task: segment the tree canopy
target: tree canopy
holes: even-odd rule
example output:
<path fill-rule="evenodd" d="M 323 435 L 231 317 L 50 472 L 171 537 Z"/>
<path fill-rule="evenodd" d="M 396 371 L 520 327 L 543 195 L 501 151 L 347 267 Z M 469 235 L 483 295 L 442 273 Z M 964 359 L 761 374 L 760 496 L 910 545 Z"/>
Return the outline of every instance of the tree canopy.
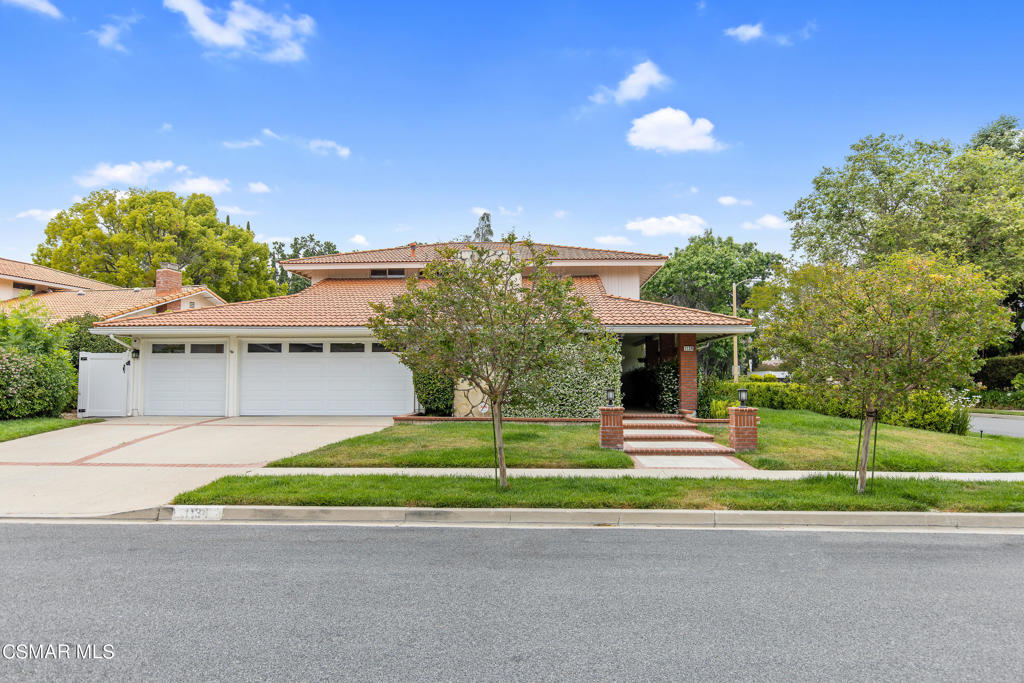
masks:
<path fill-rule="evenodd" d="M 493 241 L 494 237 L 491 221 L 491 213 L 484 211 L 479 217 L 477 225 L 472 233 L 462 235 L 456 240 L 466 242 L 486 242 Z"/>
<path fill-rule="evenodd" d="M 1009 155 L 1024 159 L 1024 131 L 1020 127 L 1020 122 L 1017 116 L 1003 115 L 980 129 L 971 138 L 970 144 L 972 148 L 978 149 L 984 147 L 990 147 L 1000 150 Z"/>
<path fill-rule="evenodd" d="M 320 240 L 313 234 L 293 238 L 289 246 L 279 240 L 271 243 L 271 257 L 277 283 L 287 288 L 287 294 L 293 294 L 308 288 L 311 282 L 306 278 L 289 272 L 280 265 L 280 261 L 297 258 L 303 258 L 338 253 L 338 248 L 335 243 L 328 240 Z"/>
<path fill-rule="evenodd" d="M 219 220 L 213 199 L 203 193 L 182 197 L 172 192 L 134 189 L 127 191 L 97 190 L 51 219 L 46 228 L 44 242 L 39 245 L 32 258 L 37 263 L 123 287 L 154 286 L 156 271 L 163 262 L 175 263 L 182 269 L 184 284 L 206 284 L 226 300 L 236 301 L 277 295 L 282 289 L 275 280 L 268 246 L 255 240 L 251 230 Z"/>
<path fill-rule="evenodd" d="M 1001 305 L 1002 293 L 975 265 L 957 263 L 945 257 L 903 252 L 882 258 L 872 267 L 853 268 L 834 263 L 807 266 L 785 274 L 770 286 L 774 302 L 764 316 L 760 344 L 766 351 L 787 359 L 793 366 L 796 379 L 814 385 L 836 385 L 866 408 L 864 448 L 861 453 L 859 490 L 863 491 L 869 442 L 876 410 L 890 406 L 914 390 L 943 390 L 969 384 L 971 374 L 979 368 L 978 350 L 1007 338 L 1012 328 L 1010 312 Z"/>
<path fill-rule="evenodd" d="M 586 302 L 574 293 L 571 279 L 557 276 L 547 267 L 554 252 L 537 248 L 529 241 L 523 242 L 531 256 L 521 259 L 511 248 L 517 241 L 513 234 L 504 239 L 507 248 L 492 250 L 476 247 L 439 249 L 440 258 L 426 265 L 422 279 L 408 278 L 406 292 L 395 297 L 392 302 L 371 304 L 375 313 L 369 324 L 372 332 L 414 372 L 443 375 L 457 382 L 467 382 L 482 394 L 490 411 L 495 433 L 496 455 L 502 489 L 507 485 L 501 422 L 504 403 L 529 387 L 539 391 L 554 381 L 564 345 L 584 346 L 616 343 L 613 336 L 602 330 Z M 599 359 L 600 352 L 580 357 Z M 522 273 L 529 270 L 529 281 L 524 283 Z"/>

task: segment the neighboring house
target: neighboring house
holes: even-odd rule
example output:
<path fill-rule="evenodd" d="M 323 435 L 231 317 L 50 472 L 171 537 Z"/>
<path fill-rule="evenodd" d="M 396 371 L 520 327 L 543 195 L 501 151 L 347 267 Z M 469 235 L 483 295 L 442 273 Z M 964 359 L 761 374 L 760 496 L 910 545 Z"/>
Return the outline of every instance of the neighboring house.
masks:
<path fill-rule="evenodd" d="M 224 300 L 203 285 L 183 286 L 181 272 L 170 269 L 159 269 L 156 273 L 156 286 L 143 288 L 122 288 L 95 280 L 38 265 L 0 258 L 0 311 L 20 306 L 26 296 L 46 309 L 51 323 L 58 323 L 70 318 L 90 313 L 106 320 L 116 320 L 175 310 L 190 310 L 225 304 Z"/>
<path fill-rule="evenodd" d="M 131 415 L 382 415 L 410 413 L 415 406 L 411 372 L 372 338 L 366 324 L 373 313 L 369 302 L 386 302 L 405 290 L 405 278 L 419 273 L 438 253 L 435 243 L 404 246 L 282 261 L 281 266 L 312 281 L 310 288 L 293 295 L 229 304 L 220 307 L 98 323 L 93 333 L 129 336 L 140 360 L 134 363 L 129 404 Z M 586 299 L 605 328 L 621 336 L 624 354 L 623 369 L 678 356 L 681 408 L 697 407 L 697 343 L 754 330 L 747 319 L 638 299 L 641 285 L 666 263 L 666 256 L 576 247 L 538 245 L 556 250 L 550 266 L 557 273 L 573 276 L 576 291 Z M 503 243 L 486 243 L 482 246 L 504 247 Z"/>

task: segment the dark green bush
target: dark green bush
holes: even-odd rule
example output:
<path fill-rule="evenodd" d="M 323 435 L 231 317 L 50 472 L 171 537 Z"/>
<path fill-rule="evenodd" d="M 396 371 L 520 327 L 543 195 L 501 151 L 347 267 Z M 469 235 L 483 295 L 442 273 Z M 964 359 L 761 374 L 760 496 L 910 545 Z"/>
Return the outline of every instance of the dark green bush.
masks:
<path fill-rule="evenodd" d="M 659 413 L 677 413 L 679 406 L 679 363 L 675 358 L 660 363 L 653 368 L 653 373 L 655 386 L 654 407 Z"/>
<path fill-rule="evenodd" d="M 89 352 L 112 353 L 123 352 L 125 348 L 106 336 L 96 335 L 90 333 L 93 324 L 103 319 L 90 313 L 64 320 L 59 326 L 66 336 L 65 345 L 69 352 L 72 364 L 78 370 L 79 362 L 79 351 Z"/>
<path fill-rule="evenodd" d="M 707 419 L 712 417 L 712 403 L 716 394 L 719 390 L 719 385 L 723 382 L 719 378 L 700 373 L 698 376 L 698 400 L 696 413 L 696 417 Z"/>
<path fill-rule="evenodd" d="M 1011 409 L 1024 410 L 1024 391 L 1015 391 L 993 390 L 989 389 L 977 393 L 979 400 L 978 407 L 990 409 Z"/>
<path fill-rule="evenodd" d="M 34 354 L 7 348 L 0 350 L 0 419 L 10 419 L 37 416 L 58 416 L 75 398 L 77 391 L 77 374 L 70 361 L 69 355 L 64 349 L 45 354 Z"/>
<path fill-rule="evenodd" d="M 438 416 L 449 416 L 453 415 L 454 391 L 454 383 L 449 377 L 439 374 L 415 372 L 413 376 L 414 389 L 418 400 L 427 415 Z"/>
<path fill-rule="evenodd" d="M 1015 356 L 1003 356 L 986 359 L 983 366 L 975 375 L 975 379 L 988 389 L 1011 389 L 1013 378 L 1019 373 L 1024 373 L 1024 354 Z"/>
<path fill-rule="evenodd" d="M 564 346 L 559 370 L 551 375 L 543 386 L 522 387 L 505 407 L 504 414 L 509 417 L 538 417 L 595 418 L 599 416 L 599 408 L 607 403 L 607 389 L 611 388 L 615 393 L 614 404 L 622 405 L 621 351 L 620 344 L 615 337 L 608 337 L 603 342 Z"/>

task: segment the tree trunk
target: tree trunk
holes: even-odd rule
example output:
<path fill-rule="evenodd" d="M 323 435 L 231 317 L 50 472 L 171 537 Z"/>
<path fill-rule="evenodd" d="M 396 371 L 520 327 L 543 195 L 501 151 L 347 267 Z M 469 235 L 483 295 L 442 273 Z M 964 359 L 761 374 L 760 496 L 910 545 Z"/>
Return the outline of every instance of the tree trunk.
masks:
<path fill-rule="evenodd" d="M 492 412 L 492 420 L 495 438 L 495 446 L 499 469 L 499 484 L 501 489 L 507 489 L 508 487 L 504 447 L 503 439 L 501 405 L 496 403 L 491 406 Z"/>
<path fill-rule="evenodd" d="M 857 493 L 861 494 L 866 492 L 867 467 L 870 453 L 872 433 L 875 428 L 876 412 L 872 409 L 868 409 L 865 414 L 864 429 L 864 437 L 861 446 L 861 451 L 859 459 L 858 476 Z"/>

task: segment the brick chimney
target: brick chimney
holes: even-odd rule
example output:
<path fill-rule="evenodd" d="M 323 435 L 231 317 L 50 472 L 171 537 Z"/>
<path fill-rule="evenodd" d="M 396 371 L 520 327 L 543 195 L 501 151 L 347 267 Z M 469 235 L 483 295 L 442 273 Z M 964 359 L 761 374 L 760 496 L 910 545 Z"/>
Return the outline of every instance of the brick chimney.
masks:
<path fill-rule="evenodd" d="M 160 298 L 181 293 L 182 289 L 182 275 L 174 264 L 162 263 L 161 268 L 156 271 L 155 276 L 155 297 Z M 161 307 L 157 310 L 180 310 L 180 301 L 176 301 Z"/>

